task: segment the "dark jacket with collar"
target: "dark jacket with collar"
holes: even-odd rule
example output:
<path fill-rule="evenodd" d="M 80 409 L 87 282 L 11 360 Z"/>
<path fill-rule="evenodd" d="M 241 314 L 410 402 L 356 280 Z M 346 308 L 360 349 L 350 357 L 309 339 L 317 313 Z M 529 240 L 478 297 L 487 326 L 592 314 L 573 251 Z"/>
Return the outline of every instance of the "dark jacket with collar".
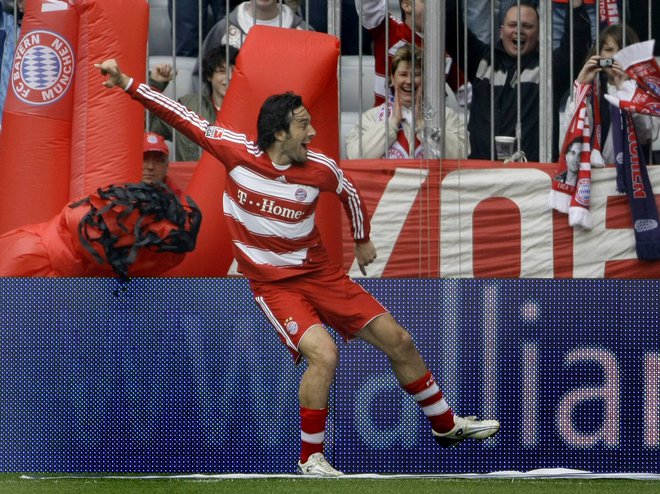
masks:
<path fill-rule="evenodd" d="M 472 98 L 468 128 L 470 135 L 471 150 L 470 159 L 491 159 L 491 47 L 468 31 L 468 63 L 466 68 L 463 58 L 463 35 L 461 22 L 458 31 L 455 23 L 447 23 L 447 51 L 456 59 L 472 84 Z M 500 39 L 495 45 L 493 66 L 494 72 L 494 135 L 515 136 L 518 108 L 518 82 L 517 57 L 511 57 L 504 49 Z M 539 51 L 521 57 L 520 98 L 521 147 L 529 161 L 539 161 L 539 106 L 540 80 Z M 560 97 L 571 87 L 570 66 L 570 31 L 566 29 L 560 47 L 553 52 L 552 73 L 553 81 L 553 160 L 558 153 L 557 144 L 559 106 Z M 584 7 L 574 8 L 574 74 L 578 73 L 588 54 L 591 42 L 589 18 Z M 453 6 L 448 6 L 447 18 L 457 18 Z M 456 39 L 461 40 L 461 45 L 457 46 Z"/>

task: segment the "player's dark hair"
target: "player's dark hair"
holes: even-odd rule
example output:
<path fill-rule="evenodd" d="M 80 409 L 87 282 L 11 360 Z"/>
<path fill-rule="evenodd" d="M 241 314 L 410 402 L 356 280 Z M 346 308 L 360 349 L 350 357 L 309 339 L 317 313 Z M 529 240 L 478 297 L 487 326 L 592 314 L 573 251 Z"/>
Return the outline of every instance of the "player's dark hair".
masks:
<path fill-rule="evenodd" d="M 267 98 L 263 104 L 259 112 L 257 124 L 257 130 L 258 136 L 257 143 L 259 148 L 264 151 L 272 144 L 276 141 L 275 134 L 279 131 L 283 130 L 288 132 L 293 118 L 293 111 L 303 105 L 302 101 L 302 97 L 291 92 L 273 95 Z"/>
<path fill-rule="evenodd" d="M 217 68 L 224 66 L 227 67 L 235 65 L 238 54 L 238 49 L 230 45 L 228 46 L 223 44 L 216 47 L 212 48 L 204 58 L 202 62 L 202 78 L 207 90 L 211 93 L 211 84 L 209 80 L 213 75 Z"/>

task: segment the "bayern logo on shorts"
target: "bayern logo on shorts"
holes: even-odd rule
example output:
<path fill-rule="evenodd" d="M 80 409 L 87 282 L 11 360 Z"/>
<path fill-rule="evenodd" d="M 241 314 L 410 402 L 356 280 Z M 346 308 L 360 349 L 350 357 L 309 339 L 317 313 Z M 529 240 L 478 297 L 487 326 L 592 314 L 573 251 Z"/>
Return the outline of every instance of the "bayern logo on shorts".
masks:
<path fill-rule="evenodd" d="M 294 335 L 298 332 L 298 325 L 295 321 L 291 320 L 286 323 L 286 329 L 289 334 Z"/>
<path fill-rule="evenodd" d="M 16 49 L 11 77 L 13 91 L 20 100 L 31 105 L 46 105 L 58 101 L 67 91 L 72 83 L 74 71 L 74 55 L 70 44 L 61 36 L 53 32 L 42 30 L 36 30 L 28 33 L 21 39 Z"/>

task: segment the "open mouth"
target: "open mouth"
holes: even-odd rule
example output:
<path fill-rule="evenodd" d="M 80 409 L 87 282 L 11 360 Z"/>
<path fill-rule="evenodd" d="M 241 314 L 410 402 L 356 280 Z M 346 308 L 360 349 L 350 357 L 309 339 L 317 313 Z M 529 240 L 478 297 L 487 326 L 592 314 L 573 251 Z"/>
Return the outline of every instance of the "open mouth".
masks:
<path fill-rule="evenodd" d="M 523 39 L 514 38 L 512 41 L 513 45 L 519 49 L 519 50 L 523 50 L 526 43 L 527 42 Z"/>

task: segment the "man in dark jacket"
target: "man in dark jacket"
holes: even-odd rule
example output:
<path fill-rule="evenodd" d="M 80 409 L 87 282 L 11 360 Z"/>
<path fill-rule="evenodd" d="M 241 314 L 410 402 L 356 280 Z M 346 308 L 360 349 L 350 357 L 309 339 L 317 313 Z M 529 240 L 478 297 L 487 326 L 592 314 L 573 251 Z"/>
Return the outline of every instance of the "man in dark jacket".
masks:
<path fill-rule="evenodd" d="M 463 23 L 447 23 L 447 51 L 458 61 L 472 85 L 472 101 L 468 129 L 470 133 L 471 152 L 470 159 L 491 159 L 491 65 L 494 70 L 494 135 L 515 136 L 518 111 L 518 83 L 520 90 L 521 148 L 529 161 L 539 161 L 539 99 L 540 87 L 539 28 L 539 14 L 534 4 L 528 0 L 522 0 L 520 4 L 520 30 L 518 30 L 518 7 L 516 2 L 504 12 L 503 21 L 500 27 L 500 37 L 494 48 L 494 62 L 491 64 L 491 46 L 482 42 L 468 30 L 467 67 L 463 58 Z M 553 160 L 557 154 L 557 143 L 559 104 L 560 97 L 570 88 L 570 32 L 566 29 L 559 48 L 553 52 L 552 67 L 553 111 Z M 590 48 L 590 25 L 588 16 L 581 0 L 572 0 L 574 21 L 573 42 L 574 72 L 578 72 Z M 447 4 L 447 19 L 456 19 L 456 1 L 450 0 Z M 521 74 L 518 78 L 518 53 L 520 53 Z"/>

